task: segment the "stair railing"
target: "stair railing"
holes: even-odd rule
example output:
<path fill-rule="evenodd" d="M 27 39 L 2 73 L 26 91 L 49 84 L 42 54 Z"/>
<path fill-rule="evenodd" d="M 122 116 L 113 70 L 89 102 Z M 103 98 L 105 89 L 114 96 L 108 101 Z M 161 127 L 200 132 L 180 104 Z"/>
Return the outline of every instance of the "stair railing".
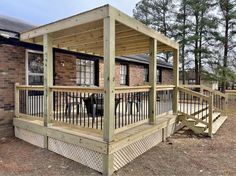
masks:
<path fill-rule="evenodd" d="M 213 111 L 217 111 L 222 113 L 226 115 L 227 113 L 228 97 L 228 95 L 219 91 L 215 90 L 212 89 L 206 86 L 202 85 L 182 85 L 182 87 L 187 88 L 196 92 L 202 93 L 203 94 L 207 96 L 213 96 Z"/>
<path fill-rule="evenodd" d="M 205 124 L 208 128 L 208 135 L 211 136 L 212 136 L 213 113 L 213 95 L 209 95 L 209 96 L 203 94 L 180 86 L 179 88 L 178 86 L 179 96 L 179 102 L 178 113 L 188 118 L 190 118 L 196 121 L 196 123 L 201 123 Z"/>

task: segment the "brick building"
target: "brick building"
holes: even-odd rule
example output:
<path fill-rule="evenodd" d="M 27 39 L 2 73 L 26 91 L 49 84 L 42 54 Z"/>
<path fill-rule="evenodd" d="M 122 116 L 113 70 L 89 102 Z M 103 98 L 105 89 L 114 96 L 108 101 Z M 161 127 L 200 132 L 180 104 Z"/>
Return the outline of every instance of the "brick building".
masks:
<path fill-rule="evenodd" d="M 0 23 L 2 23 L 0 31 L 0 109 L 0 137 L 13 135 L 13 131 L 12 120 L 14 116 L 14 83 L 33 85 L 43 85 L 43 61 L 42 46 L 18 41 L 18 33 L 31 27 L 32 26 L 19 23 L 6 23 L 12 25 L 2 25 L 6 22 L 0 19 Z M 79 86 L 98 86 L 103 87 L 104 81 L 103 75 L 104 66 L 102 57 L 80 53 L 67 51 L 54 48 L 54 85 Z M 145 85 L 148 81 L 148 55 L 142 54 L 144 55 L 137 55 L 117 57 L 115 69 L 116 77 L 116 86 L 130 86 Z M 173 70 L 172 65 L 163 61 L 158 59 L 157 62 L 157 84 L 172 84 Z"/>

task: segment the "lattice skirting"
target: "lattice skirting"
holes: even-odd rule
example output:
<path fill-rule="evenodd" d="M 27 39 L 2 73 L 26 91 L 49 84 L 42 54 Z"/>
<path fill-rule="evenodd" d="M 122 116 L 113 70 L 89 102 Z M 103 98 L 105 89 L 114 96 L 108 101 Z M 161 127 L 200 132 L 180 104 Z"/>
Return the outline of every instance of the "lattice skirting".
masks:
<path fill-rule="evenodd" d="M 76 145 L 67 143 L 53 138 L 48 137 L 48 149 L 67 158 L 71 159 L 82 164 L 100 172 L 104 171 L 103 170 L 103 158 L 102 154 Z"/>
<path fill-rule="evenodd" d="M 148 136 L 129 145 L 121 149 L 114 153 L 114 165 L 113 167 L 115 171 L 119 169 L 127 164 L 148 150 L 155 146 L 159 143 L 162 142 L 163 138 L 165 138 L 169 136 L 175 132 L 175 124 L 173 124 L 163 129 L 158 130 L 157 132 L 153 133 Z"/>
<path fill-rule="evenodd" d="M 44 146 L 44 136 L 30 131 L 17 127 L 15 127 L 15 135 L 16 137 L 21 139 L 29 143 L 37 146 L 43 148 Z"/>

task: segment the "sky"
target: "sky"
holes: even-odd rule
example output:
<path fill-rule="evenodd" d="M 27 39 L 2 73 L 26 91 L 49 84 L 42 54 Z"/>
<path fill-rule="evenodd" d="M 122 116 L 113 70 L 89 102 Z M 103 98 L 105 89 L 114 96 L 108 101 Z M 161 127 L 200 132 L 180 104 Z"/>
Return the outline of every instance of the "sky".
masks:
<path fill-rule="evenodd" d="M 23 20 L 24 21 L 34 25 L 41 25 L 61 19 L 79 13 L 107 4 L 110 4 L 115 7 L 129 15 L 132 16 L 132 11 L 135 7 L 135 4 L 141 0 L 1 0 L 0 11 L 0 15 L 8 16 Z"/>

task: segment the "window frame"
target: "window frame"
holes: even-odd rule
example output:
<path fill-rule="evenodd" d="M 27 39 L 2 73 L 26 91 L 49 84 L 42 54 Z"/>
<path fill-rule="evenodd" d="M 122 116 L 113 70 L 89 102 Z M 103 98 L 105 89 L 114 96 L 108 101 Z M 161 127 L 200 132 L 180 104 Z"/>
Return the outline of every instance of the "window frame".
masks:
<path fill-rule="evenodd" d="M 96 79 L 99 79 L 98 75 L 99 73 L 99 69 L 98 71 L 99 67 L 97 65 L 99 64 L 97 60 L 92 60 L 80 58 L 78 58 L 80 57 L 76 58 L 76 85 L 79 86 L 98 86 L 98 80 Z M 87 70 L 85 69 L 89 67 L 85 64 L 84 66 L 83 64 L 84 70 L 81 69 L 82 64 L 81 66 L 81 62 L 82 61 L 89 61 L 90 63 L 90 67 L 88 68 L 90 68 L 89 72 L 85 71 Z M 86 82 L 87 77 L 90 81 L 90 83 L 88 84 L 83 83 L 82 85 L 82 79 L 81 75 L 83 75 L 83 79 L 85 79 L 84 82 Z M 77 82 L 79 82 L 78 79 L 79 79 L 77 75 L 78 75 L 78 70 L 77 66 L 79 66 L 80 66 L 80 83 Z M 92 61 L 93 63 L 93 71 L 91 70 L 92 66 Z M 78 60 L 80 63 L 79 65 L 77 65 L 77 64 Z M 88 77 L 87 73 L 88 75 L 89 73 L 89 79 Z M 93 78 L 92 76 L 93 74 Z M 92 85 L 91 83 L 92 81 Z"/>
<path fill-rule="evenodd" d="M 144 66 L 144 83 L 148 83 L 149 82 L 149 67 L 146 66 Z M 147 70 L 147 72 L 145 72 L 145 70 Z M 147 73 L 147 74 L 146 73 Z"/>
<path fill-rule="evenodd" d="M 26 81 L 26 85 L 29 85 L 29 76 L 43 76 L 44 78 L 44 71 L 43 69 L 43 73 L 29 73 L 29 53 L 38 54 L 42 54 L 43 56 L 43 52 L 42 51 L 34 50 L 26 49 L 25 53 L 26 51 L 25 58 L 26 56 L 25 61 L 25 66 L 26 74 L 25 72 Z M 42 58 L 43 60 L 44 63 L 44 58 Z"/>
<path fill-rule="evenodd" d="M 162 68 L 158 67 L 157 66 L 156 73 L 156 82 L 157 84 L 161 84 L 162 82 Z M 159 70 L 159 78 L 157 74 L 158 73 Z"/>
<path fill-rule="evenodd" d="M 124 85 L 128 86 L 129 84 L 129 65 L 124 63 L 120 63 L 120 81 L 120 85 L 123 85 L 126 86 Z M 122 66 L 125 66 L 126 68 L 126 74 L 122 74 L 121 72 L 122 68 Z M 121 83 L 123 82 L 121 80 L 122 80 L 122 76 L 124 76 L 125 75 L 125 83 Z"/>

